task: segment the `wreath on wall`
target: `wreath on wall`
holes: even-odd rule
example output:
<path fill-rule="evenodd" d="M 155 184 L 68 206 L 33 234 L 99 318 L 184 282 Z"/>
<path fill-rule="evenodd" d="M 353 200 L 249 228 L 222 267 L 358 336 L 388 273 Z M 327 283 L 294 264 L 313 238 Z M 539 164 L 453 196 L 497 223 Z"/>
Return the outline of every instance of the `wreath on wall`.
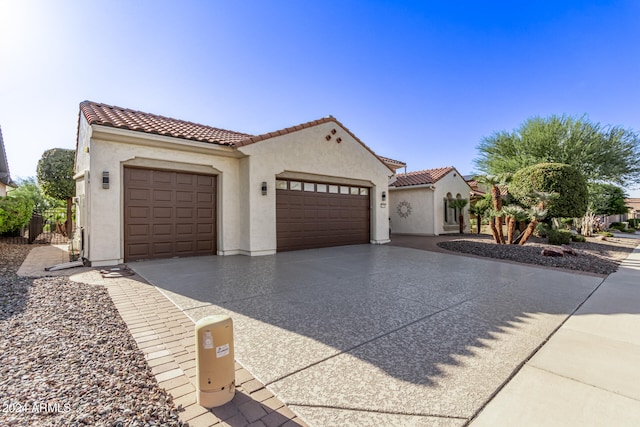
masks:
<path fill-rule="evenodd" d="M 398 215 L 403 218 L 407 218 L 411 213 L 412 209 L 412 207 L 410 203 L 404 200 L 398 204 L 398 205 L 396 209 Z"/>

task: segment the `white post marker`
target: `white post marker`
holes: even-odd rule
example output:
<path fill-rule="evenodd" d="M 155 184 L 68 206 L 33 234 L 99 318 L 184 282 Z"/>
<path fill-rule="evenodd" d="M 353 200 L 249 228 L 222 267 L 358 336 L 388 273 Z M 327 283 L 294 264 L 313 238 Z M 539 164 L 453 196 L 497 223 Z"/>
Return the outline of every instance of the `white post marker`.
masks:
<path fill-rule="evenodd" d="M 232 400 L 235 394 L 235 370 L 233 336 L 233 326 L 232 319 L 226 315 L 212 315 L 198 321 L 195 326 L 196 356 L 196 370 L 197 403 L 206 408 L 211 408 L 221 406 Z"/>

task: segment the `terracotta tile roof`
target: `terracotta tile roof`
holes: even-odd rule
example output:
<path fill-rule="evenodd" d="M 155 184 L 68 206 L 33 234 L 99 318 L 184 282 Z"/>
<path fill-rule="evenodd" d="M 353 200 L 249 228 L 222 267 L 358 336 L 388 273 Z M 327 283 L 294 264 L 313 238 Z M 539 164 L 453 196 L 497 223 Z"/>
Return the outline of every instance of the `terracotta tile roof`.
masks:
<path fill-rule="evenodd" d="M 626 198 L 625 201 L 626 206 L 630 208 L 632 210 L 636 212 L 640 211 L 640 198 Z"/>
<path fill-rule="evenodd" d="M 238 142 L 251 137 L 251 135 L 180 120 L 109 105 L 85 101 L 80 104 L 81 112 L 90 124 L 100 125 L 184 139 L 227 146 L 234 146 Z"/>
<path fill-rule="evenodd" d="M 450 166 L 446 167 L 410 172 L 403 174 L 398 174 L 396 177 L 396 181 L 390 185 L 392 186 L 397 187 L 402 187 L 416 185 L 434 184 L 450 172 L 455 170 L 455 167 Z"/>
<path fill-rule="evenodd" d="M 400 167 L 406 167 L 406 163 L 401 161 L 396 160 L 381 156 L 377 156 L 384 162 L 387 163 Z"/>

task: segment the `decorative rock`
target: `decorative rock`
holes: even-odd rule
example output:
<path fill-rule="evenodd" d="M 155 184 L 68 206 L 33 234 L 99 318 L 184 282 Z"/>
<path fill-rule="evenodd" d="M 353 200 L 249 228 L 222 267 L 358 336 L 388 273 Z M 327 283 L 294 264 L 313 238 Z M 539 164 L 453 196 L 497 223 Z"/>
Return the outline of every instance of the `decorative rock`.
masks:
<path fill-rule="evenodd" d="M 576 256 L 577 254 L 574 250 L 574 249 L 567 245 L 563 244 L 562 246 L 561 244 L 562 251 L 566 254 L 573 255 L 571 256 Z"/>
<path fill-rule="evenodd" d="M 545 256 L 558 257 L 563 257 L 565 252 L 561 249 L 559 249 L 551 247 L 542 248 L 541 255 Z"/>

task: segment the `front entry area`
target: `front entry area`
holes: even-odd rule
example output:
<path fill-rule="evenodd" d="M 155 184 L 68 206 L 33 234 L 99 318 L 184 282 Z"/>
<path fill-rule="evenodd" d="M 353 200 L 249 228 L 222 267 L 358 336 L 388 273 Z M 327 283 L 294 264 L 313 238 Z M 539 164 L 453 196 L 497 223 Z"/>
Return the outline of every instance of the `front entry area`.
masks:
<path fill-rule="evenodd" d="M 173 171 L 124 167 L 124 242 L 125 262 L 148 259 L 179 257 L 216 254 L 216 176 Z"/>
<path fill-rule="evenodd" d="M 291 180 L 276 180 L 276 217 L 277 251 L 285 251 L 370 243 L 370 189 L 366 187 Z"/>

